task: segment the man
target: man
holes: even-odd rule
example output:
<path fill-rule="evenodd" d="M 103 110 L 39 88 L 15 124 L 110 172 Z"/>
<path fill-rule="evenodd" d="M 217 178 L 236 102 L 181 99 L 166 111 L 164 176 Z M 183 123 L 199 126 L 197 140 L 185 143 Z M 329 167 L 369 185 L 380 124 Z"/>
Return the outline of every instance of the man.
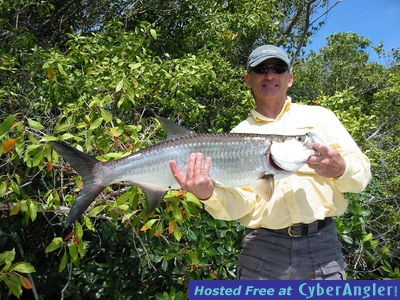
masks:
<path fill-rule="evenodd" d="M 343 192 L 361 192 L 369 182 L 371 177 L 369 160 L 361 151 L 344 127 L 333 113 L 325 108 L 292 103 L 287 91 L 293 85 L 294 79 L 288 55 L 281 49 L 272 45 L 265 45 L 255 49 L 248 58 L 247 69 L 244 79 L 247 86 L 252 92 L 255 102 L 255 109 L 251 111 L 251 116 L 234 128 L 233 132 L 273 134 L 287 134 L 312 131 L 317 133 L 323 143 L 314 143 L 313 147 L 318 154 L 309 158 L 308 163 L 293 175 L 275 180 L 275 189 L 270 199 L 265 199 L 253 190 L 245 187 L 225 188 L 214 186 L 209 174 L 212 159 L 199 153 L 190 154 L 186 173 L 179 169 L 174 161 L 170 162 L 171 170 L 181 187 L 197 196 L 204 204 L 206 209 L 214 218 L 228 220 L 239 220 L 247 229 L 243 242 L 243 249 L 238 261 L 237 279 L 345 279 L 345 264 L 333 217 L 342 215 L 348 207 Z"/>

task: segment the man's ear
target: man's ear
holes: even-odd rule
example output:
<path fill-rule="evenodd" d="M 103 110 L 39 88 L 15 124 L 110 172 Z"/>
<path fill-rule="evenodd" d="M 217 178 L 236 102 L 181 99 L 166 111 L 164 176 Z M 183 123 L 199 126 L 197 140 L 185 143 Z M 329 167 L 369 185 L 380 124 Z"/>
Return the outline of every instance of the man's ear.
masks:
<path fill-rule="evenodd" d="M 250 76 L 252 76 L 248 73 L 245 73 L 244 76 L 244 80 L 246 84 L 246 85 L 250 90 L 251 88 L 251 80 Z"/>
<path fill-rule="evenodd" d="M 294 83 L 294 77 L 293 73 L 290 73 L 288 81 L 288 88 L 292 87 Z"/>

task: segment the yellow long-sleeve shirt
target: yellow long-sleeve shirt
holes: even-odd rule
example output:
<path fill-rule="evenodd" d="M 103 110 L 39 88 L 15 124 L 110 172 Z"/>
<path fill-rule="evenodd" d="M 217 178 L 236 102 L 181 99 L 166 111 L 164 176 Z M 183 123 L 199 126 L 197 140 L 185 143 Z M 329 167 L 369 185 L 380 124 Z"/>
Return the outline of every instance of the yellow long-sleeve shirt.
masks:
<path fill-rule="evenodd" d="M 283 134 L 303 133 L 311 131 L 316 132 L 328 146 L 333 146 L 340 152 L 346 163 L 345 173 L 339 178 L 327 178 L 320 176 L 312 169 L 305 165 L 294 174 L 274 180 L 274 191 L 270 199 L 265 199 L 250 187 L 227 188 L 215 186 L 214 192 L 211 198 L 203 202 L 207 211 L 216 219 L 233 220 L 239 220 L 242 225 L 249 228 L 262 228 L 277 229 L 284 228 L 296 223 L 309 223 L 327 217 L 342 215 L 347 208 L 347 202 L 342 193 L 349 192 L 355 193 L 363 191 L 371 179 L 370 163 L 368 158 L 363 154 L 346 129 L 331 111 L 318 106 L 310 106 L 292 103 L 289 96 L 283 108 L 277 119 L 270 119 L 253 110 L 250 117 L 234 128 L 231 132 L 244 133 Z"/>

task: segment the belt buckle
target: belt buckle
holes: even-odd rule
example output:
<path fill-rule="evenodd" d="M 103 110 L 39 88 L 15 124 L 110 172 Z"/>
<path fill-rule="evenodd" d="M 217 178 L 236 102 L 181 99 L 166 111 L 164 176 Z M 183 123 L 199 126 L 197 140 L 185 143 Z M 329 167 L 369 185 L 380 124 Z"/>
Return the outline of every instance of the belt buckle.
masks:
<path fill-rule="evenodd" d="M 298 234 L 300 233 L 294 233 L 293 230 L 294 228 L 299 226 L 301 224 L 294 224 L 290 226 L 287 229 L 288 234 L 290 237 L 297 238 L 302 237 L 302 233 Z"/>

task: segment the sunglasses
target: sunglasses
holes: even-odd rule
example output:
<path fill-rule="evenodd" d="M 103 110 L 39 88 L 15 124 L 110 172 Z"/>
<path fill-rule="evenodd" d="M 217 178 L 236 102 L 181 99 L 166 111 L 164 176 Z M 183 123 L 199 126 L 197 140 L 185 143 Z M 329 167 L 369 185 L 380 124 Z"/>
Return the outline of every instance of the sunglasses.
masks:
<path fill-rule="evenodd" d="M 280 74 L 281 74 L 287 71 L 288 71 L 288 66 L 283 64 L 260 64 L 250 69 L 253 72 L 259 74 L 266 74 L 270 69 L 273 73 Z"/>

